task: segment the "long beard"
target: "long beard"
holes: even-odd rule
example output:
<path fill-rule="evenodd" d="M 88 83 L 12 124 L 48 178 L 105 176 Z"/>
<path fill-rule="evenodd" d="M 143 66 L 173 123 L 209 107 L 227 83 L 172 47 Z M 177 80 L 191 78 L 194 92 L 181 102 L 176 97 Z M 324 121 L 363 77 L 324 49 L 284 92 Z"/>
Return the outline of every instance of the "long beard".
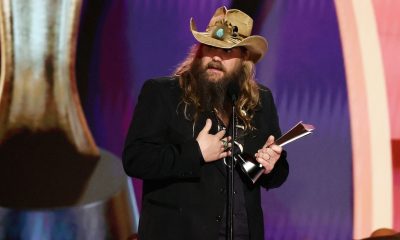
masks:
<path fill-rule="evenodd" d="M 239 78 L 242 72 L 241 67 L 235 68 L 233 72 L 227 73 L 223 66 L 218 63 L 212 62 L 207 66 L 203 67 L 199 60 L 193 64 L 191 71 L 194 78 L 196 82 L 196 93 L 199 98 L 199 102 L 201 107 L 203 111 L 209 111 L 216 110 L 222 113 L 225 113 L 225 109 L 227 98 L 227 88 L 228 84 L 232 81 L 239 81 Z M 219 69 L 225 73 L 223 77 L 217 81 L 211 81 L 207 72 L 207 67 L 211 67 Z"/>

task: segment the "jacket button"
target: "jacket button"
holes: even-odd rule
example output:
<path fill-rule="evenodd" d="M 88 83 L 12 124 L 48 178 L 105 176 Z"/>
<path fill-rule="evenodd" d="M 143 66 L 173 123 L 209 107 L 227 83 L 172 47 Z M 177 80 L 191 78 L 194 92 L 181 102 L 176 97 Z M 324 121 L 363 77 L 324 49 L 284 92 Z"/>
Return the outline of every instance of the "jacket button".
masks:
<path fill-rule="evenodd" d="M 221 222 L 222 218 L 223 217 L 219 215 L 219 216 L 216 217 L 216 222 Z"/>
<path fill-rule="evenodd" d="M 225 192 L 225 188 L 220 188 L 219 190 L 221 194 Z"/>

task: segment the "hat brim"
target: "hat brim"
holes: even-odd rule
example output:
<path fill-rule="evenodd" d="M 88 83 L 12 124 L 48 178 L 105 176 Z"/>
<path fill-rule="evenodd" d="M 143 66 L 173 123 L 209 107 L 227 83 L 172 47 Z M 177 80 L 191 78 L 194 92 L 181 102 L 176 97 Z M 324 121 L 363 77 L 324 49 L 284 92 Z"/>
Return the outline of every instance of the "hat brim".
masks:
<path fill-rule="evenodd" d="M 198 32 L 193 19 L 191 19 L 190 24 L 191 31 L 195 39 L 199 42 L 208 45 L 220 48 L 227 49 L 237 47 L 244 47 L 248 50 L 250 54 L 249 58 L 255 63 L 259 61 L 268 50 L 268 42 L 264 37 L 256 35 L 250 36 L 237 43 L 232 43 L 224 41 L 211 37 L 210 32 Z"/>

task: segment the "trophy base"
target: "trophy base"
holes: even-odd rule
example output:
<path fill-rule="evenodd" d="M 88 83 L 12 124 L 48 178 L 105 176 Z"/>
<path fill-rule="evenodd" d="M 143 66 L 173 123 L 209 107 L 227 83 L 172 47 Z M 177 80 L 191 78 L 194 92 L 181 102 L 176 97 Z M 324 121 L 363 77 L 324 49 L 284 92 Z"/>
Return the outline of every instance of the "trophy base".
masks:
<path fill-rule="evenodd" d="M 15 202 L 9 206 L 4 206 L 0 205 L 0 239 L 126 239 L 131 236 L 136 232 L 138 222 L 138 213 L 130 179 L 125 174 L 122 167 L 121 160 L 108 152 L 101 150 L 98 162 L 86 184 L 84 190 L 73 204 L 59 207 L 51 207 L 55 204 L 50 204 L 46 208 L 42 203 L 40 208 L 23 208 L 15 207 L 22 204 Z M 22 200 L 26 203 L 33 199 L 28 198 Z M 30 179 L 25 179 L 28 184 Z M 14 176 L 21 178 L 24 176 Z M 47 180 L 51 182 L 52 178 Z"/>

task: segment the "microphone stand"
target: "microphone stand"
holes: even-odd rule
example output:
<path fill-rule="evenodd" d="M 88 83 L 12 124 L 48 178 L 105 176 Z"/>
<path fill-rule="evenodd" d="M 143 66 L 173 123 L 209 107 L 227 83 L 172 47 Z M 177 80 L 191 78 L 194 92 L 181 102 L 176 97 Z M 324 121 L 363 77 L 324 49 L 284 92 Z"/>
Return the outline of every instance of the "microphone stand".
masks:
<path fill-rule="evenodd" d="M 236 116 L 235 112 L 236 96 L 232 95 L 232 116 L 231 123 L 232 131 L 231 146 L 231 150 L 232 156 L 231 154 L 228 170 L 228 222 L 227 220 L 228 225 L 227 229 L 228 229 L 227 239 L 232 240 L 233 240 L 233 229 L 234 197 L 234 171 L 235 163 L 234 156 L 235 150 L 236 128 L 236 124 L 235 120 Z"/>

